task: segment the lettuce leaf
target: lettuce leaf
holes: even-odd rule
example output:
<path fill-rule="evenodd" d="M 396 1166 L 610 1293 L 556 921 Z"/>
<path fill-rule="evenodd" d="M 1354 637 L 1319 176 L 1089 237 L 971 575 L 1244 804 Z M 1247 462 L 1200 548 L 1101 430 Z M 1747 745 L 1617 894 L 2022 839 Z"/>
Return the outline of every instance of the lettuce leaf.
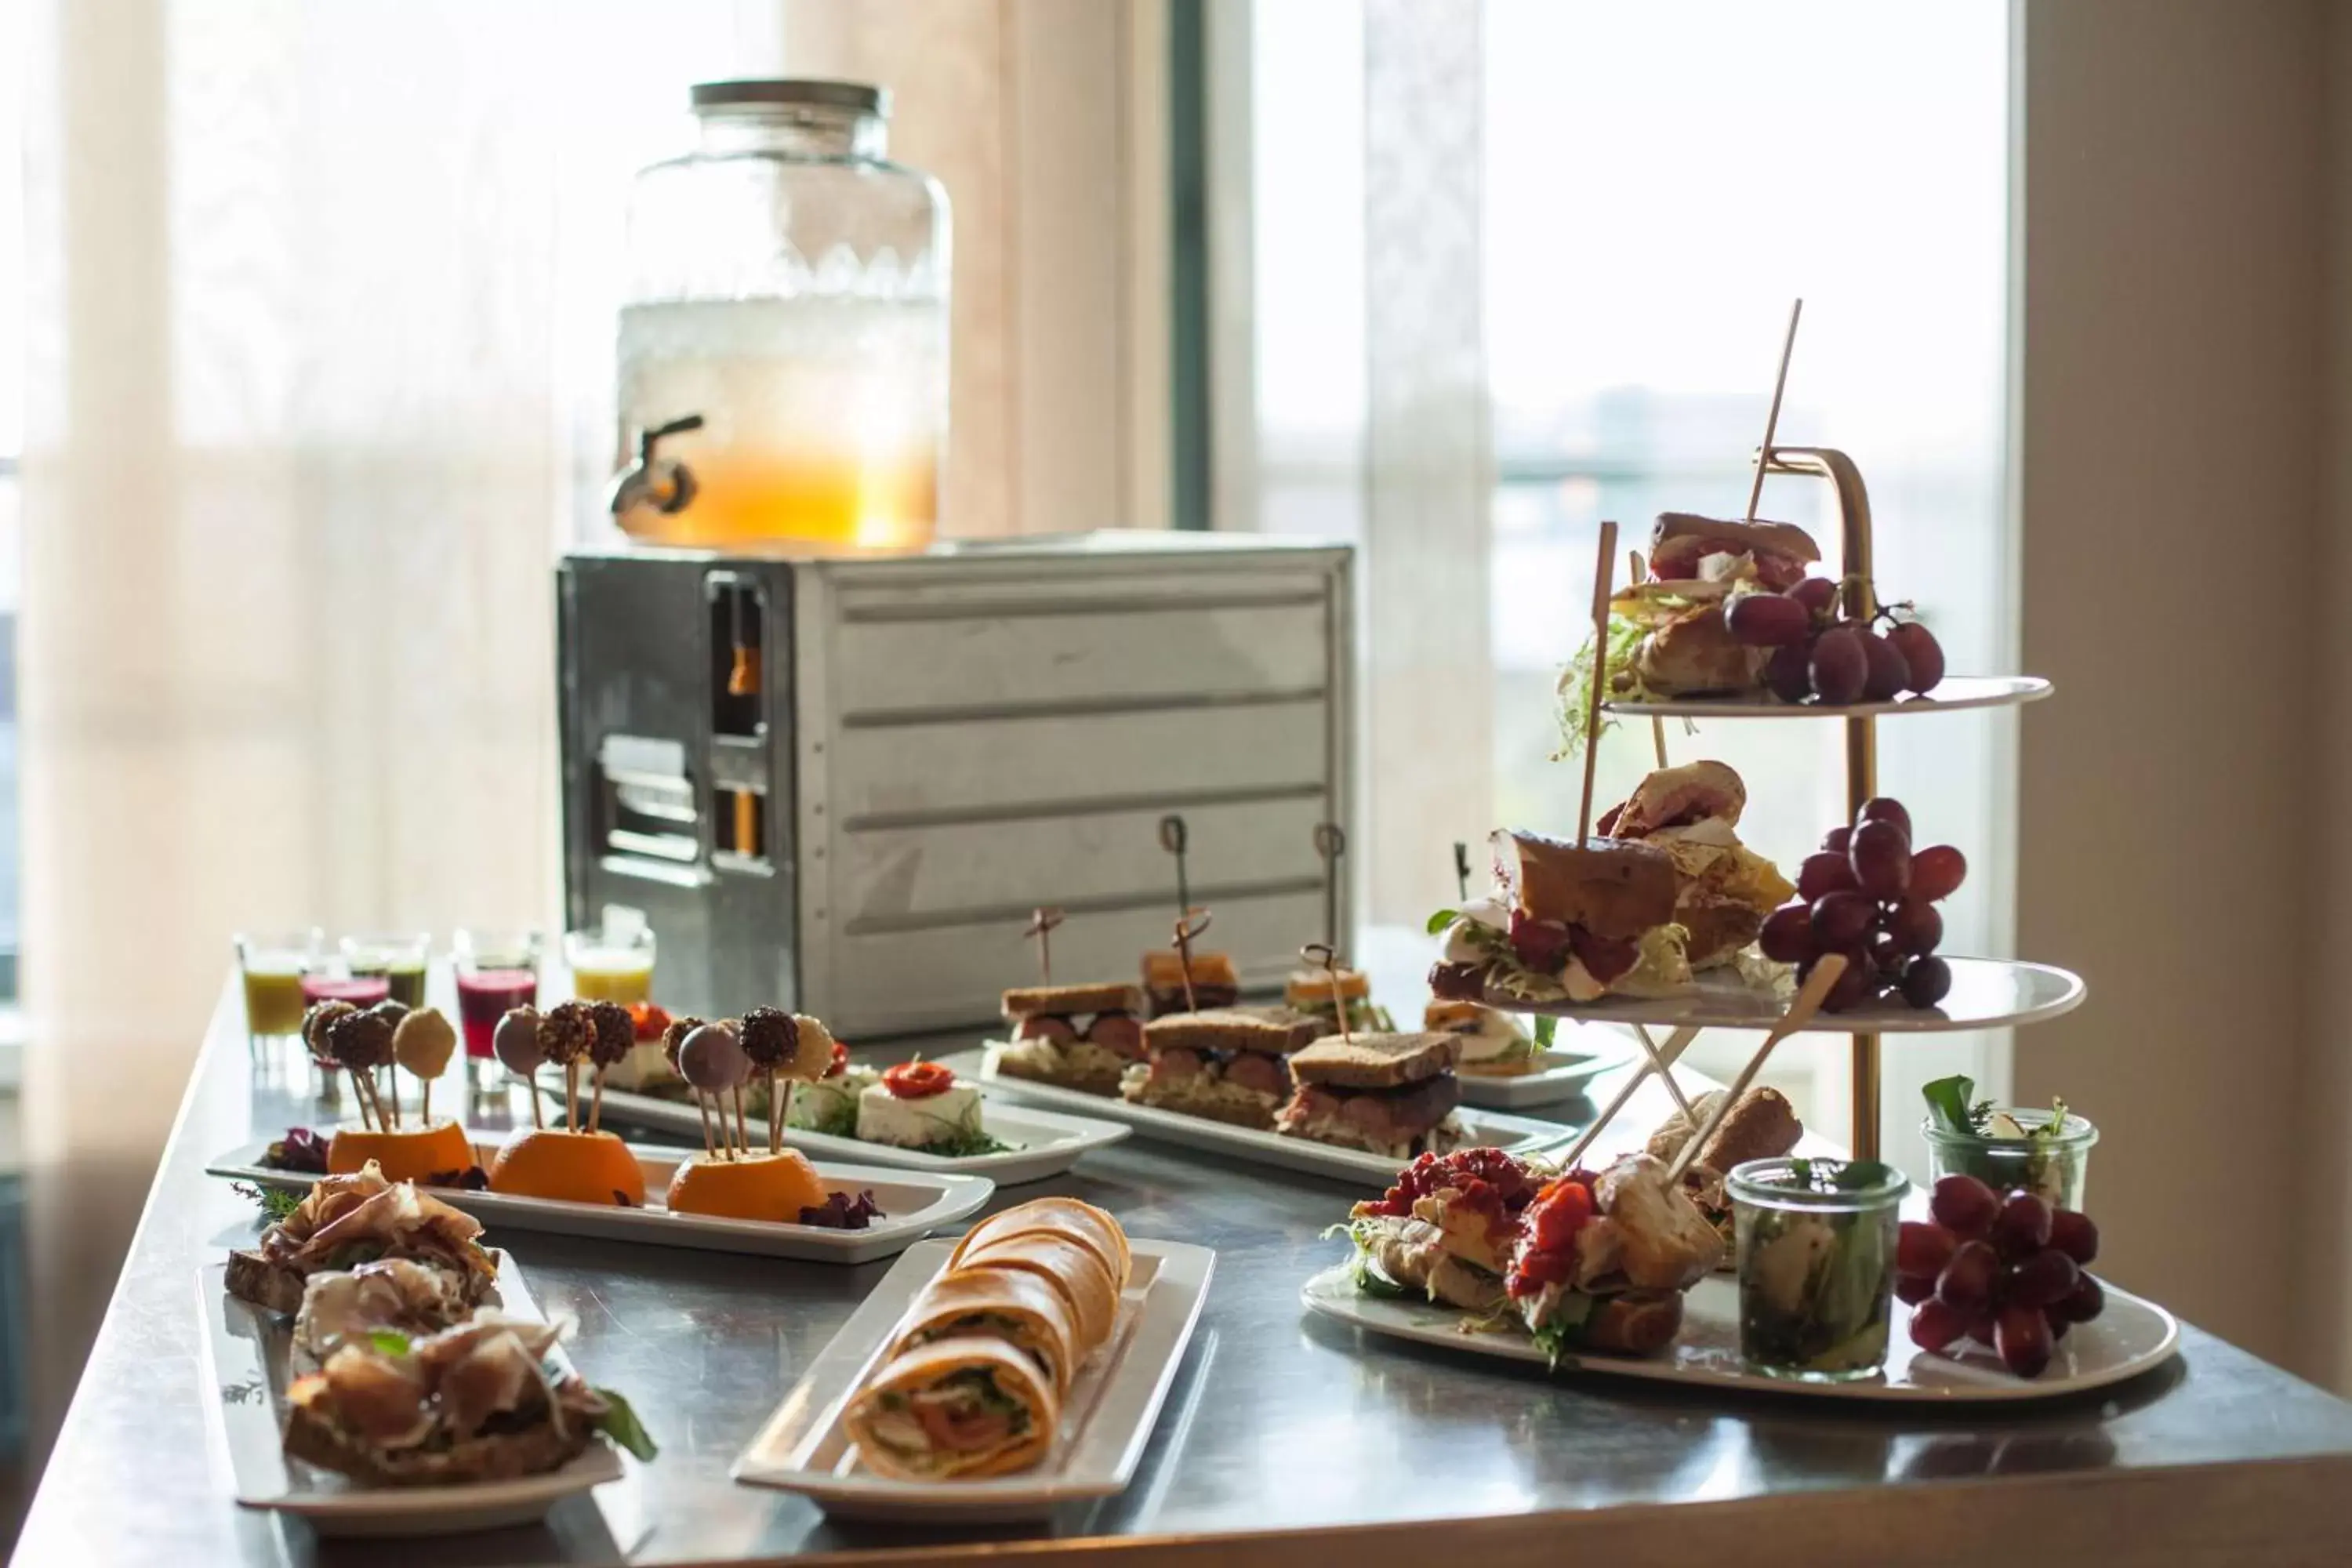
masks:
<path fill-rule="evenodd" d="M 593 1390 L 609 1406 L 594 1422 L 595 1428 L 641 1462 L 651 1462 L 658 1453 L 657 1447 L 639 1420 L 626 1399 L 616 1392 L 605 1387 Z"/>

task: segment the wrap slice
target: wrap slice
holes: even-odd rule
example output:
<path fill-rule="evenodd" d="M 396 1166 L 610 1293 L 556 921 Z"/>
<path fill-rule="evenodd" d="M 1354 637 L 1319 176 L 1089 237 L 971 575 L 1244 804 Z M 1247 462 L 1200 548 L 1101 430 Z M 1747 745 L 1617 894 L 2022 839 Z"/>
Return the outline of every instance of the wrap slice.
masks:
<path fill-rule="evenodd" d="M 966 1337 L 938 1341 L 891 1357 L 846 1406 L 842 1419 L 866 1466 L 888 1479 L 914 1481 L 997 1476 L 1029 1468 L 1043 1459 L 1052 1446 L 1059 1416 L 1059 1402 L 1045 1376 L 1028 1357 L 993 1338 Z"/>
<path fill-rule="evenodd" d="M 962 1253 L 959 1267 L 974 1268 L 985 1266 L 1024 1271 L 1040 1278 L 1059 1294 L 1070 1309 L 1077 1329 L 1074 1364 L 1082 1362 L 1108 1338 L 1116 1318 L 1118 1294 L 1111 1273 L 1095 1250 L 1071 1236 L 1051 1231 L 1030 1231 L 987 1238 Z"/>
<path fill-rule="evenodd" d="M 1040 1276 L 1022 1268 L 985 1266 L 951 1270 L 939 1276 L 916 1298 L 890 1348 L 891 1357 L 942 1339 L 976 1337 L 1000 1340 L 1030 1356 L 1044 1371 L 1058 1396 L 1066 1396 L 1081 1356 L 1076 1314 L 1062 1293 Z"/>
<path fill-rule="evenodd" d="M 1113 1280 L 1115 1292 L 1125 1290 L 1131 1273 L 1131 1257 L 1128 1239 L 1118 1221 L 1104 1210 L 1073 1197 L 1051 1196 L 1022 1204 L 980 1222 L 965 1235 L 950 1261 L 950 1269 L 964 1265 L 971 1251 L 988 1241 L 1010 1235 L 1039 1231 L 1068 1235 L 1090 1247 L 1104 1263 Z"/>

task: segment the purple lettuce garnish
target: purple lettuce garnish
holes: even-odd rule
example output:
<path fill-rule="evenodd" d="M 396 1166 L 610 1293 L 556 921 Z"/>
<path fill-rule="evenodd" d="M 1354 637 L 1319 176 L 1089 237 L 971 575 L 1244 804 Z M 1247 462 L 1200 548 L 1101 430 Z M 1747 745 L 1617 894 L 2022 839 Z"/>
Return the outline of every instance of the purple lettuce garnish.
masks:
<path fill-rule="evenodd" d="M 329 1171 L 329 1143 L 311 1130 L 298 1127 L 289 1129 L 284 1138 L 269 1144 L 261 1163 L 267 1167 L 293 1173 L 323 1175 Z"/>
<path fill-rule="evenodd" d="M 887 1217 L 877 1205 L 870 1189 L 859 1191 L 854 1197 L 838 1189 L 830 1192 L 825 1205 L 803 1206 L 800 1213 L 800 1223 L 806 1226 L 849 1230 L 865 1230 L 877 1219 Z"/>

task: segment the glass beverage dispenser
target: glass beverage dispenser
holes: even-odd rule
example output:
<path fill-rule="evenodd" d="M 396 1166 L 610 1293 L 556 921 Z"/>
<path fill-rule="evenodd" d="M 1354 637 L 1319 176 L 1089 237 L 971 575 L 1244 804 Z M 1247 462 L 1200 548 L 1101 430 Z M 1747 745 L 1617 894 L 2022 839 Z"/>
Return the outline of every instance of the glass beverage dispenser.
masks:
<path fill-rule="evenodd" d="M 938 182 L 886 158 L 887 94 L 873 86 L 799 79 L 704 83 L 691 89 L 701 139 L 696 151 L 640 172 L 628 216 L 631 281 L 618 331 L 619 464 L 611 509 L 623 530 L 650 543 L 729 544 L 775 538 L 823 552 L 920 549 L 934 538 L 947 427 L 950 219 Z"/>

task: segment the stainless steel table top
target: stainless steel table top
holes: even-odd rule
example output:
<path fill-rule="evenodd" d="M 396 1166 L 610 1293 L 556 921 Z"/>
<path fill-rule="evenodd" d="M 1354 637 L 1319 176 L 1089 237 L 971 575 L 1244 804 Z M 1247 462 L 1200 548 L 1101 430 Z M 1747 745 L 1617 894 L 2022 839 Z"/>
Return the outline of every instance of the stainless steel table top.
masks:
<path fill-rule="evenodd" d="M 1113 1210 L 1135 1235 L 1200 1241 L 1218 1249 L 1217 1277 L 1198 1331 L 1131 1490 L 1055 1518 L 1049 1528 L 938 1532 L 829 1524 L 798 1497 L 730 1483 L 729 1463 L 887 1265 L 850 1268 L 505 1234 L 543 1307 L 578 1319 L 575 1360 L 593 1380 L 625 1391 L 663 1450 L 635 1482 L 562 1506 L 545 1527 L 417 1542 L 320 1542 L 303 1527 L 237 1509 L 208 1441 L 194 1288 L 197 1267 L 257 1234 L 254 1206 L 200 1168 L 247 1139 L 322 1120 L 304 1068 L 273 1082 L 251 1071 L 236 996 L 225 994 L 108 1318 L 22 1535 L 19 1563 L 147 1564 L 758 1561 L 809 1553 L 1124 1549 L 1150 1559 L 1280 1563 L 1299 1558 L 1427 1563 L 1433 1552 L 1557 1563 L 1564 1552 L 1738 1552 L 1738 1562 L 1981 1562 L 1987 1531 L 2053 1563 L 2074 1549 L 2104 1561 L 2352 1561 L 2352 1407 L 2192 1328 L 2180 1360 L 2136 1382 L 2070 1403 L 1948 1411 L 1724 1397 L 1601 1380 L 1555 1382 L 1477 1359 L 1377 1341 L 1302 1314 L 1299 1284 L 1342 1252 L 1318 1236 L 1355 1195 L 1346 1184 L 1217 1163 L 1133 1140 L 1087 1158 L 1069 1178 L 1002 1193 L 996 1206 L 1050 1192 L 1071 1192 Z M 1660 1107 L 1638 1103 L 1622 1133 L 1637 1142 Z"/>

